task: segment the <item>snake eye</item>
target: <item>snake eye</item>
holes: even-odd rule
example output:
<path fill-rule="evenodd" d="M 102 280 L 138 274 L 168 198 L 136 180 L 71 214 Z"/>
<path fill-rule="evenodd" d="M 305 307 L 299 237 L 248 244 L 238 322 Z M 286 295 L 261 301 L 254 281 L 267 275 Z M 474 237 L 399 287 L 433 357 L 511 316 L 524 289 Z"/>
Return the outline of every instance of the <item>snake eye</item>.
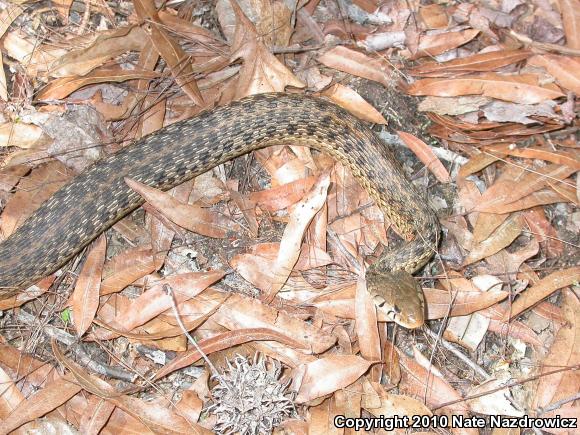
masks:
<path fill-rule="evenodd" d="M 400 314 L 401 312 L 400 308 L 395 304 L 393 307 L 393 311 L 397 314 Z"/>
<path fill-rule="evenodd" d="M 383 301 L 377 304 L 377 305 L 379 308 L 383 308 L 386 302 L 386 301 L 383 300 Z"/>

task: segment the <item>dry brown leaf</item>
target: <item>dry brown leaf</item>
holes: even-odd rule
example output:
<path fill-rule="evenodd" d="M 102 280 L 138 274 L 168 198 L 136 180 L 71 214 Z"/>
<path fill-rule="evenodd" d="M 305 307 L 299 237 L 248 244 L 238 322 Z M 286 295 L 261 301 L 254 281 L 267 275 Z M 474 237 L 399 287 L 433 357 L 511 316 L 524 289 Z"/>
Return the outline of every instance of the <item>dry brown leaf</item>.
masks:
<path fill-rule="evenodd" d="M 130 80 L 142 80 L 149 81 L 159 77 L 159 72 L 138 69 L 126 70 L 119 66 L 114 67 L 109 67 L 99 68 L 83 76 L 64 77 L 53 80 L 45 87 L 40 91 L 36 97 L 38 101 L 63 99 L 82 87 L 93 84 L 115 82 L 124 82 Z"/>
<path fill-rule="evenodd" d="M 423 288 L 424 293 L 427 305 L 428 319 L 438 319 L 445 318 L 447 315 L 452 316 L 462 316 L 477 312 L 497 303 L 507 298 L 508 293 L 502 290 L 500 286 L 491 290 L 484 292 L 479 291 L 475 288 L 471 291 L 462 290 L 457 292 L 457 294 L 452 294 L 447 291 L 431 288 Z"/>
<path fill-rule="evenodd" d="M 338 83 L 321 93 L 359 118 L 372 123 L 387 125 L 387 122 L 383 116 L 371 105 L 354 90 L 341 84 Z"/>
<path fill-rule="evenodd" d="M 21 403 L 2 423 L 0 427 L 0 434 L 5 435 L 13 431 L 24 424 L 37 418 L 41 417 L 57 408 L 79 392 L 81 387 L 64 378 L 61 378 L 49 383 L 30 397 Z"/>
<path fill-rule="evenodd" d="M 474 29 L 465 29 L 467 30 L 449 32 L 427 35 L 421 35 L 419 41 L 419 45 L 416 53 L 410 59 L 415 59 L 427 56 L 432 57 L 458 47 L 468 42 L 477 36 L 481 31 Z"/>
<path fill-rule="evenodd" d="M 486 259 L 488 266 L 488 270 L 493 274 L 497 276 L 501 276 L 505 279 L 516 280 L 518 272 L 525 261 L 537 255 L 539 251 L 539 243 L 534 238 L 531 241 L 516 251 L 510 252 L 504 249 Z"/>
<path fill-rule="evenodd" d="M 404 376 L 403 381 L 400 385 L 401 391 L 411 396 L 417 396 L 422 400 L 425 398 L 427 406 L 430 408 L 455 400 L 460 400 L 461 396 L 443 377 L 439 371 L 416 349 L 414 349 L 415 358 L 410 358 L 400 351 L 399 356 Z M 465 403 L 459 402 L 459 403 L 443 408 L 457 413 L 464 413 L 469 410 Z"/>
<path fill-rule="evenodd" d="M 278 291 L 282 288 L 298 259 L 300 254 L 301 243 L 307 228 L 317 212 L 320 210 L 326 201 L 328 188 L 330 184 L 330 176 L 327 174 L 321 176 L 308 194 L 298 203 L 293 208 L 290 214 L 289 219 L 281 239 L 279 252 L 273 267 L 274 280 L 271 282 L 268 290 L 263 293 L 262 300 L 271 301 Z"/>
<path fill-rule="evenodd" d="M 543 208 L 538 207 L 527 210 L 522 214 L 531 232 L 538 241 L 541 244 L 548 257 L 556 257 L 562 254 L 564 248 L 564 244 L 559 238 L 556 230 L 547 219 Z"/>
<path fill-rule="evenodd" d="M 546 69 L 557 81 L 562 87 L 578 94 L 580 93 L 580 76 L 577 74 L 580 69 L 580 60 L 570 56 L 562 56 L 547 54 L 540 55 L 537 55 L 528 60 L 528 64 L 533 65 L 540 66 Z"/>
<path fill-rule="evenodd" d="M 102 275 L 103 279 L 101 285 L 101 296 L 121 291 L 126 287 L 138 279 L 156 270 L 152 250 L 146 247 L 139 247 L 130 249 L 114 257 L 105 264 Z"/>
<path fill-rule="evenodd" d="M 237 294 L 233 294 L 218 310 L 211 319 L 231 330 L 254 328 L 261 328 L 272 329 L 298 341 L 303 349 L 308 349 L 312 352 L 318 354 L 328 350 L 336 341 L 336 337 L 332 337 L 313 325 L 262 303 L 258 300 Z"/>
<path fill-rule="evenodd" d="M 414 416 L 432 415 L 431 411 L 420 401 L 411 397 L 402 395 L 394 394 L 387 392 L 385 386 L 376 382 L 371 382 L 368 386 L 362 399 L 362 406 L 369 412 L 377 417 L 386 418 L 393 418 L 397 416 L 408 416 L 411 423 Z M 376 394 L 376 399 L 370 400 L 368 399 Z"/>
<path fill-rule="evenodd" d="M 250 200 L 254 202 L 262 208 L 269 211 L 275 211 L 287 208 L 302 199 L 306 193 L 311 190 L 313 185 L 318 178 L 317 176 L 311 176 L 304 178 L 284 184 L 280 186 L 269 189 L 256 192 L 251 192 L 249 195 Z"/>
<path fill-rule="evenodd" d="M 521 417 L 525 415 L 522 411 L 515 409 L 509 399 L 510 391 L 507 387 L 503 388 L 506 383 L 506 379 L 499 379 L 494 377 L 470 389 L 468 396 L 480 395 L 482 396 L 466 401 L 474 412 L 486 415 L 501 415 L 515 417 Z"/>
<path fill-rule="evenodd" d="M 91 435 L 98 435 L 109 419 L 115 408 L 115 405 L 103 399 L 96 396 L 91 396 L 83 413 L 79 428 L 79 431 L 84 434 Z"/>
<path fill-rule="evenodd" d="M 14 232 L 40 205 L 68 181 L 71 176 L 71 171 L 66 168 L 63 164 L 57 161 L 52 161 L 48 163 L 40 166 L 32 171 L 29 176 L 21 180 L 17 187 L 17 192 L 11 198 L 6 205 L 0 217 L 0 239 L 4 239 Z"/>
<path fill-rule="evenodd" d="M 249 282 L 257 288 L 263 291 L 269 288 L 275 277 L 273 269 L 275 258 L 268 259 L 258 255 L 250 254 L 237 254 L 230 262 L 231 267 L 235 269 L 245 280 Z"/>
<path fill-rule="evenodd" d="M 61 77 L 84 76 L 95 68 L 102 65 L 109 60 L 128 51 L 140 51 L 144 46 L 146 42 L 145 34 L 142 29 L 136 26 L 129 26 L 110 31 L 103 32 L 90 36 L 95 40 L 88 47 L 77 50 L 67 50 L 65 54 L 57 58 L 54 62 L 50 63 L 49 74 L 53 77 Z"/>
<path fill-rule="evenodd" d="M 519 236 L 522 231 L 524 223 L 523 217 L 519 214 L 516 214 L 511 216 L 496 229 L 488 238 L 472 248 L 463 264 L 468 265 L 494 254 L 508 246 Z"/>
<path fill-rule="evenodd" d="M 236 26 L 230 61 L 243 59 L 243 65 L 239 74 L 239 80 L 236 87 L 236 97 L 240 98 L 249 95 L 267 92 L 283 92 L 287 86 L 301 88 L 305 86 L 287 67 L 278 60 L 258 38 L 258 34 L 254 25 L 245 15 L 237 3 L 234 0 L 231 4 L 236 17 Z"/>
<path fill-rule="evenodd" d="M 575 294 L 568 290 L 563 293 L 563 311 L 567 323 L 558 330 L 555 340 L 542 363 L 541 373 L 551 371 L 555 368 L 579 366 L 580 362 L 580 304 Z M 569 372 L 565 371 L 550 375 L 541 377 L 534 397 L 532 406 L 536 409 L 543 407 L 557 401 L 567 399 L 580 391 L 580 374 L 577 369 Z M 578 274 L 576 280 L 580 279 Z M 579 273 L 580 268 L 576 268 Z"/>
<path fill-rule="evenodd" d="M 566 45 L 571 48 L 580 49 L 580 5 L 578 0 L 559 0 L 560 10 L 562 14 L 564 30 L 566 37 Z"/>
<path fill-rule="evenodd" d="M 381 347 L 377 319 L 377 310 L 366 287 L 366 281 L 360 277 L 357 284 L 355 303 L 355 308 L 356 322 L 355 327 L 361 356 L 369 361 L 377 361 L 381 360 Z M 376 366 L 371 369 L 371 377 L 380 381 L 380 366 Z"/>
<path fill-rule="evenodd" d="M 176 412 L 173 407 L 163 406 L 159 403 L 147 403 L 139 399 L 130 396 L 119 394 L 114 387 L 94 375 L 90 374 L 74 362 L 65 357 L 53 340 L 51 344 L 55 356 L 65 367 L 69 369 L 74 377 L 76 382 L 89 392 L 107 400 L 131 415 L 137 418 L 147 426 L 153 433 L 199 434 L 208 435 L 212 433 L 203 427 L 188 421 Z"/>
<path fill-rule="evenodd" d="M 402 131 L 397 131 L 398 134 L 403 141 L 427 168 L 427 169 L 431 171 L 440 182 L 445 183 L 450 183 L 451 179 L 450 174 L 427 144 L 413 135 Z"/>
<path fill-rule="evenodd" d="M 106 237 L 102 234 L 94 243 L 87 257 L 76 283 L 71 299 L 74 325 L 78 335 L 80 337 L 84 334 L 91 324 L 99 305 L 99 297 L 102 269 L 105 261 L 106 247 Z"/>
<path fill-rule="evenodd" d="M 367 361 L 360 357 L 355 355 L 331 355 L 303 365 L 297 368 L 293 376 L 293 381 L 295 388 L 298 388 L 298 394 L 295 400 L 298 403 L 304 403 L 346 387 L 354 382 L 367 371 L 373 362 Z"/>
<path fill-rule="evenodd" d="M 514 318 L 524 311 L 533 306 L 559 289 L 580 282 L 580 266 L 570 268 L 557 271 L 543 278 L 537 283 L 519 295 L 519 296 L 512 305 L 510 311 L 505 313 L 504 322 Z"/>
<path fill-rule="evenodd" d="M 580 154 L 576 152 L 556 151 L 546 148 L 534 147 L 520 148 L 506 147 L 506 154 L 518 157 L 533 159 L 538 159 L 548 161 L 557 164 L 567 166 L 580 172 Z M 580 62 L 578 67 L 580 72 Z"/>
<path fill-rule="evenodd" d="M 556 99 L 565 96 L 558 88 L 552 85 L 541 87 L 539 77 L 533 74 L 507 75 L 502 75 L 494 73 L 488 73 L 479 75 L 467 76 L 451 79 L 425 79 L 417 81 L 407 88 L 407 92 L 412 95 L 429 95 L 447 97 L 466 95 L 480 95 L 516 103 L 529 104 L 536 104 L 546 100 Z"/>
<path fill-rule="evenodd" d="M 154 263 L 157 269 L 161 268 L 165 261 L 166 256 L 171 246 L 175 233 L 172 229 L 165 225 L 156 217 L 151 215 L 150 227 L 151 243 L 153 250 Z M 168 194 L 174 197 L 177 201 L 186 202 L 192 190 L 194 184 L 194 180 L 190 180 L 190 181 L 183 183 L 167 192 Z"/>
<path fill-rule="evenodd" d="M 449 17 L 446 12 L 446 8 L 440 4 L 432 4 L 428 5 L 420 5 L 419 10 L 419 15 L 427 29 L 444 29 L 448 27 L 449 23 Z"/>
<path fill-rule="evenodd" d="M 161 22 L 155 6 L 153 0 L 137 0 L 134 3 L 136 13 L 145 31 L 148 35 L 150 40 L 159 54 L 166 63 L 170 70 L 172 75 L 183 91 L 197 106 L 204 107 L 205 103 L 194 77 L 194 73 L 190 57 L 173 37 L 169 33 Z"/>
<path fill-rule="evenodd" d="M 483 53 L 480 53 L 446 62 L 431 62 L 423 64 L 411 70 L 410 74 L 431 77 L 449 76 L 464 72 L 489 72 L 513 63 L 519 62 L 529 57 L 532 53 L 526 50 L 501 50 Z"/>
<path fill-rule="evenodd" d="M 198 205 L 182 203 L 167 193 L 130 179 L 126 178 L 125 181 L 129 187 L 141 195 L 150 205 L 177 225 L 196 233 L 215 238 L 226 238 L 229 232 L 241 232 L 241 227 L 235 221 L 222 214 L 216 213 L 209 210 Z"/>
<path fill-rule="evenodd" d="M 0 419 L 4 420 L 17 408 L 20 403 L 26 400 L 25 396 L 21 392 L 17 387 L 15 383 L 7 373 L 0 367 L 0 385 L 2 385 L 2 389 L 0 392 Z"/>
<path fill-rule="evenodd" d="M 565 179 L 575 172 L 575 170 L 566 166 L 555 164 L 551 164 L 544 167 L 533 169 L 522 167 L 513 167 L 513 175 L 502 177 L 484 192 L 474 211 L 498 213 L 506 213 L 505 209 L 511 204 L 537 191 L 546 187 L 550 182 L 554 183 Z"/>
<path fill-rule="evenodd" d="M 209 354 L 250 342 L 264 340 L 277 341 L 288 346 L 301 348 L 301 343 L 280 332 L 267 328 L 249 328 L 225 332 L 203 340 L 198 343 L 199 348 L 206 354 Z M 160 379 L 175 371 L 193 364 L 202 358 L 202 356 L 195 347 L 183 353 L 161 368 L 155 375 L 154 380 Z"/>
<path fill-rule="evenodd" d="M 128 305 L 118 310 L 115 322 L 110 322 L 113 327 L 126 331 L 130 331 L 139 326 L 147 322 L 156 316 L 172 307 L 171 296 L 167 294 L 163 288 L 166 284 L 170 286 L 176 302 L 178 304 L 196 296 L 209 286 L 220 279 L 224 276 L 224 272 L 220 271 L 213 271 L 209 272 L 193 272 L 167 277 L 158 281 L 149 289 L 137 298 L 130 301 Z"/>
<path fill-rule="evenodd" d="M 308 408 L 308 419 L 306 423 L 307 427 L 304 434 L 312 435 L 317 434 L 340 435 L 344 432 L 337 428 L 333 422 L 334 416 L 338 414 L 333 405 L 332 397 L 325 400 L 321 403 Z"/>
<path fill-rule="evenodd" d="M 29 287 L 10 298 L 4 299 L 0 301 L 0 310 L 10 309 L 18 307 L 29 301 L 37 298 L 48 291 L 56 278 L 56 274 L 52 274 L 42 279 L 36 284 Z"/>
<path fill-rule="evenodd" d="M 391 82 L 390 75 L 391 68 L 379 59 L 373 59 L 362 53 L 347 48 L 342 46 L 337 46 L 318 57 L 318 61 L 328 67 L 360 77 L 381 83 L 388 88 Z"/>
<path fill-rule="evenodd" d="M 486 209 L 491 213 L 512 213 L 512 212 L 524 210 L 538 206 L 564 202 L 568 202 L 569 198 L 560 194 L 560 193 L 549 190 L 542 190 L 537 192 L 534 192 L 518 200 L 505 204 L 491 206 Z"/>

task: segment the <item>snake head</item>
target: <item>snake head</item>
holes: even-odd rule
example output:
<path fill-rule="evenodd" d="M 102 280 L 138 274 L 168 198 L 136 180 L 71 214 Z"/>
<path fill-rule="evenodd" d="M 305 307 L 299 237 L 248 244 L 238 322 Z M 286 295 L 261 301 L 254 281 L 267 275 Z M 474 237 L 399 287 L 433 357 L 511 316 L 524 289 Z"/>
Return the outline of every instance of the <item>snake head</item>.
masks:
<path fill-rule="evenodd" d="M 387 318 L 406 328 L 412 329 L 422 326 L 425 320 L 425 303 L 422 289 L 410 274 L 404 271 L 388 272 L 383 272 L 367 271 L 366 279 L 367 283 L 367 288 L 378 310 L 382 312 Z"/>

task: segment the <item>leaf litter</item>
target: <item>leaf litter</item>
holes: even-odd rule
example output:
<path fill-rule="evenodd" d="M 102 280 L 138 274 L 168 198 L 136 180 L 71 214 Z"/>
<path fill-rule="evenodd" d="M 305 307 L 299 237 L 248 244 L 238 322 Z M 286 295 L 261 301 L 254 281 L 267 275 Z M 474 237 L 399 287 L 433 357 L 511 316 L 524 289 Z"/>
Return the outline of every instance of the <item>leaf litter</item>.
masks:
<path fill-rule="evenodd" d="M 0 76 L 1 121 L 0 240 L 9 236 L 45 199 L 100 155 L 111 153 L 147 133 L 245 95 L 271 91 L 308 92 L 329 98 L 366 122 L 389 138 L 408 177 L 431 196 L 445 229 L 438 255 L 419 276 L 428 306 L 428 329 L 410 332 L 395 328 L 376 313 L 358 277 L 363 256 L 370 264 L 393 238 L 391 226 L 347 170 L 326 156 L 292 144 L 265 149 L 222 166 L 166 193 L 126 180 L 148 203 L 120 222 L 62 270 L 16 296 L 0 302 L 2 332 L 0 414 L 3 433 L 55 427 L 87 433 L 270 433 L 277 426 L 300 433 L 334 433 L 333 416 L 492 415 L 578 416 L 579 321 L 578 310 L 580 224 L 576 96 L 579 90 L 580 19 L 576 0 L 553 2 L 397 2 L 313 0 L 295 3 L 261 0 L 155 4 L 149 0 L 115 4 L 60 2 L 52 10 L 39 4 L 8 5 L 1 14 L 5 69 Z M 95 133 L 90 142 L 79 134 L 64 142 L 56 125 L 64 114 L 69 123 Z M 74 106 L 88 106 L 98 117 L 75 115 Z M 193 335 L 209 361 L 185 338 L 185 330 Z M 92 351 L 94 364 L 82 366 L 85 349 Z"/>

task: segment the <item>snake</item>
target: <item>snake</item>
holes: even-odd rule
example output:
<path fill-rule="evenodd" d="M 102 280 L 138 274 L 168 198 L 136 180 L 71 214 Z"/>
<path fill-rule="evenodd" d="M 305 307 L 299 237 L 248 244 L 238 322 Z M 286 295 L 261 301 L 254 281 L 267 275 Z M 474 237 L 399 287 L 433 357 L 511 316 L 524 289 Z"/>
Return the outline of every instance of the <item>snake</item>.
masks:
<path fill-rule="evenodd" d="M 402 241 L 386 248 L 376 261 L 366 268 L 365 277 L 369 294 L 377 309 L 388 319 L 408 328 L 420 327 L 425 319 L 425 298 L 413 275 L 428 262 L 435 252 L 440 230 L 437 218 L 425 196 L 409 182 L 394 155 L 368 125 L 328 99 L 303 94 L 281 93 L 268 93 L 246 97 L 231 103 L 204 111 L 195 117 L 170 124 L 97 161 L 72 179 L 44 202 L 16 231 L 0 243 L 0 299 L 11 297 L 61 268 L 93 240 L 119 220 L 143 204 L 144 200 L 126 184 L 127 178 L 161 190 L 167 190 L 232 159 L 258 149 L 274 145 L 302 145 L 327 153 L 347 167 L 394 226 Z"/>

